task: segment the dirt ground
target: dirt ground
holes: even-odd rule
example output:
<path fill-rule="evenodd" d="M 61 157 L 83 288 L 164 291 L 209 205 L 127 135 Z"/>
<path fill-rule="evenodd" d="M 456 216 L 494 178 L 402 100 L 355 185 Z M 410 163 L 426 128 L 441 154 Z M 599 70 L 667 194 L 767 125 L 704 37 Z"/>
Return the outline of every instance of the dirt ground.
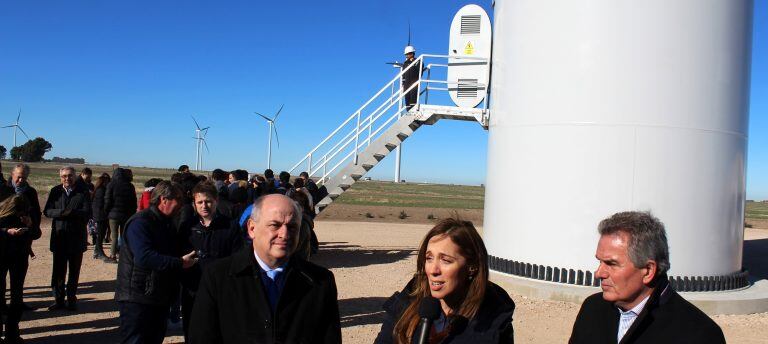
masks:
<path fill-rule="evenodd" d="M 322 220 L 317 222 L 317 233 L 321 242 L 321 252 L 313 258 L 315 262 L 329 268 L 334 272 L 338 286 L 343 336 L 345 343 L 370 343 L 378 333 L 383 314 L 381 306 L 387 297 L 404 286 L 415 269 L 415 251 L 422 237 L 431 226 L 427 223 L 404 223 L 364 222 L 360 219 L 353 219 L 359 222 Z M 116 266 L 91 259 L 89 250 L 84 258 L 79 293 L 79 310 L 75 312 L 63 311 L 50 312 L 44 309 L 52 302 L 49 289 L 51 266 L 51 255 L 47 248 L 48 244 L 49 223 L 44 223 L 44 236 L 33 244 L 37 259 L 31 261 L 29 274 L 25 286 L 25 300 L 35 311 L 25 313 L 21 324 L 23 337 L 30 343 L 118 343 L 116 330 L 119 324 L 113 295 L 115 280 Z M 517 306 L 514 318 L 516 343 L 563 343 L 567 341 L 573 321 L 578 311 L 578 304 L 530 299 L 512 293 Z M 768 313 L 750 315 L 730 316 L 715 316 L 715 321 L 723 328 L 729 343 L 764 343 L 768 333 Z M 760 252 L 745 252 L 745 256 L 765 257 L 768 252 L 766 245 L 750 245 L 751 242 L 768 238 L 768 228 L 758 229 L 747 229 L 746 251 L 760 249 Z M 182 339 L 178 331 L 170 331 L 165 343 L 181 343 Z"/>

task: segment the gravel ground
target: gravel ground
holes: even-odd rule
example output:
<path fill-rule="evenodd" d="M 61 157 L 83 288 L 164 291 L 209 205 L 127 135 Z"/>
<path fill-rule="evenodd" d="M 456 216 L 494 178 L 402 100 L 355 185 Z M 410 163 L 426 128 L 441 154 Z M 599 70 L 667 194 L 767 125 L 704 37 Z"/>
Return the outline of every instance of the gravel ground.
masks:
<path fill-rule="evenodd" d="M 318 221 L 317 232 L 321 242 L 321 252 L 314 257 L 314 261 L 329 268 L 334 272 L 339 290 L 339 300 L 344 343 L 370 343 L 378 332 L 382 318 L 381 304 L 394 292 L 401 289 L 410 278 L 415 268 L 415 251 L 422 237 L 431 226 L 427 224 L 379 223 Z M 75 312 L 62 311 L 50 312 L 44 309 L 52 302 L 49 291 L 51 260 L 48 244 L 49 223 L 44 223 L 44 236 L 33 245 L 38 258 L 31 261 L 25 289 L 25 301 L 38 310 L 25 313 L 22 325 L 22 336 L 30 343 L 114 343 L 118 341 L 116 329 L 119 324 L 113 295 L 116 266 L 91 259 L 89 251 L 84 258 L 79 293 L 79 310 Z M 567 343 L 573 321 L 579 308 L 578 304 L 530 299 L 512 294 L 517 307 L 514 319 L 516 343 Z M 714 317 L 725 333 L 729 343 L 764 343 L 768 335 L 768 313 L 762 314 Z M 755 241 L 768 239 L 768 229 L 748 229 L 747 238 Z M 182 343 L 179 331 L 170 330 L 165 343 Z M 757 253 L 764 257 L 768 254 L 767 245 L 758 245 L 763 251 Z"/>

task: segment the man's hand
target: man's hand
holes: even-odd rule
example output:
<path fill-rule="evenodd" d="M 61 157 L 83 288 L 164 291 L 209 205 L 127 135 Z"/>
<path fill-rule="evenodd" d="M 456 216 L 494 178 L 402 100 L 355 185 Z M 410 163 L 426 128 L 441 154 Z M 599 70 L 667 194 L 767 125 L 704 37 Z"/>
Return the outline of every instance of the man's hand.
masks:
<path fill-rule="evenodd" d="M 183 256 L 182 257 L 182 268 L 187 269 L 193 266 L 197 263 L 198 259 L 196 256 L 196 251 L 191 251 L 191 252 Z"/>
<path fill-rule="evenodd" d="M 13 236 L 15 236 L 23 234 L 23 230 L 20 228 L 8 228 L 7 231 L 8 235 Z"/>

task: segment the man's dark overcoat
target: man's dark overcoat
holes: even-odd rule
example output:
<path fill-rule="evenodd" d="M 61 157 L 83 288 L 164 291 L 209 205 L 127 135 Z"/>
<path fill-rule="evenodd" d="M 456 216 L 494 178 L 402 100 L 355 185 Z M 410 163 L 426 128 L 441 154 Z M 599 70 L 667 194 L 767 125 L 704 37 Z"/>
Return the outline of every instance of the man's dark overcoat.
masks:
<path fill-rule="evenodd" d="M 665 275 L 660 281 L 643 309 L 622 339 L 621 344 L 638 343 L 689 343 L 706 344 L 725 343 L 724 335 L 718 325 L 705 314 L 689 302 L 684 299 L 669 286 Z M 612 303 L 604 300 L 600 292 L 587 298 L 582 305 L 574 325 L 569 344 L 584 343 L 597 344 L 604 343 L 616 343 L 619 320 L 619 311 Z"/>
<path fill-rule="evenodd" d="M 190 343 L 197 344 L 238 343 L 341 343 L 341 334 L 336 285 L 333 274 L 327 269 L 293 257 L 287 265 L 285 286 L 280 296 L 275 314 L 272 313 L 261 279 L 262 274 L 251 247 L 237 252 L 231 256 L 212 263 L 204 271 L 196 297 L 190 327 Z"/>
<path fill-rule="evenodd" d="M 50 251 L 69 254 L 80 253 L 85 252 L 87 248 L 87 225 L 88 221 L 91 217 L 91 211 L 90 194 L 87 188 L 84 184 L 75 184 L 69 196 L 67 195 L 62 185 L 58 185 L 52 188 L 45 206 L 44 211 L 45 215 L 52 219 L 52 230 L 50 238 Z"/>

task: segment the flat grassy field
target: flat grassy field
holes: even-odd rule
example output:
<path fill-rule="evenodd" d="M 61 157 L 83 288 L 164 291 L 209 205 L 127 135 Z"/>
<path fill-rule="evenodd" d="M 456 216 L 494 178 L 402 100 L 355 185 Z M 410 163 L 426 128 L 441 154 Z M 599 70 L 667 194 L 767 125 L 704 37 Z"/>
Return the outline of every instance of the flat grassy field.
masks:
<path fill-rule="evenodd" d="M 746 217 L 753 219 L 768 219 L 768 201 L 764 201 L 762 202 L 747 202 L 746 207 Z"/>
<path fill-rule="evenodd" d="M 51 188 L 59 184 L 60 181 L 58 173 L 58 169 L 68 164 L 54 163 L 28 163 L 31 169 L 31 173 L 29 177 L 29 183 L 38 191 L 39 195 L 47 195 Z M 134 178 L 133 182 L 139 195 L 143 189 L 143 183 L 152 178 L 156 178 L 169 179 L 176 169 L 164 169 L 139 167 L 121 166 L 133 170 Z M 93 171 L 95 177 L 105 172 L 112 175 L 112 166 L 70 164 L 79 172 L 84 167 L 90 167 Z M 2 172 L 7 181 L 10 179 L 12 170 L 17 162 L 2 160 Z"/>
<path fill-rule="evenodd" d="M 405 183 L 399 183 L 376 181 L 359 181 L 337 199 L 334 203 L 369 206 L 382 206 L 428 208 L 469 209 L 484 209 L 484 187 L 476 186 L 433 184 Z"/>

